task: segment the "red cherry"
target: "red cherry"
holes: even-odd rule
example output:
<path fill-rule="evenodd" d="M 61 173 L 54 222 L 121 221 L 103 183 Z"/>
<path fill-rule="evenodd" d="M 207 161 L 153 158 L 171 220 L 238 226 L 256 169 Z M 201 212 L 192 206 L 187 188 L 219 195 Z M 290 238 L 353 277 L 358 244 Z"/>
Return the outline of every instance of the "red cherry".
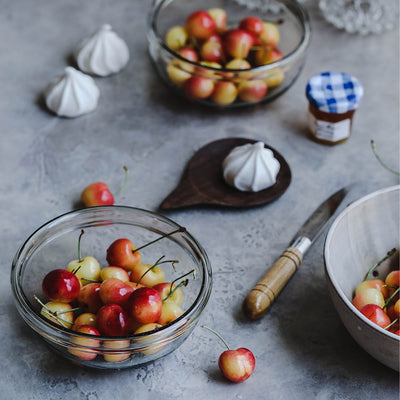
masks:
<path fill-rule="evenodd" d="M 152 288 L 147 287 L 143 287 L 134 291 L 131 295 L 129 300 L 128 309 L 131 317 L 135 319 L 138 322 L 144 324 L 150 323 L 157 322 L 161 315 L 162 307 L 162 300 L 160 295 L 158 291 Z"/>
<path fill-rule="evenodd" d="M 109 278 L 102 282 L 100 289 L 100 298 L 104 304 L 117 304 L 123 306 L 127 303 L 129 297 L 134 290 L 132 286 L 127 284 L 124 282 L 116 278 Z"/>
<path fill-rule="evenodd" d="M 242 59 L 247 57 L 252 46 L 254 42 L 254 38 L 252 34 L 242 29 L 233 29 L 226 32 L 223 37 L 223 43 L 224 49 L 228 54 L 234 58 Z"/>
<path fill-rule="evenodd" d="M 216 30 L 216 25 L 209 13 L 205 11 L 200 10 L 194 12 L 187 17 L 185 24 L 185 28 L 188 34 L 200 40 L 204 40 L 211 36 Z"/>
<path fill-rule="evenodd" d="M 382 308 L 375 304 L 367 304 L 360 309 L 360 312 L 370 320 L 379 326 L 383 328 L 387 327 L 391 322 L 391 321 L 388 315 L 384 312 Z"/>
<path fill-rule="evenodd" d="M 107 250 L 107 262 L 111 265 L 118 266 L 127 270 L 131 270 L 133 267 L 141 262 L 141 255 L 139 251 L 134 251 L 137 249 L 130 240 L 125 238 L 122 238 L 115 241 L 111 244 Z"/>
<path fill-rule="evenodd" d="M 241 21 L 239 25 L 239 29 L 242 29 L 247 31 L 251 33 L 256 36 L 259 36 L 263 30 L 264 26 L 262 20 L 256 17 L 250 16 L 245 18 Z"/>
<path fill-rule="evenodd" d="M 48 299 L 59 302 L 68 303 L 72 301 L 78 297 L 81 288 L 80 283 L 78 279 L 73 273 L 63 269 L 55 269 L 57 270 L 50 271 L 45 277 L 42 282 L 42 288 L 43 292 Z"/>
<path fill-rule="evenodd" d="M 129 328 L 129 318 L 127 314 L 122 307 L 116 304 L 107 304 L 100 308 L 98 312 L 96 317 L 96 321 L 97 327 L 101 334 L 108 336 L 123 336 L 127 335 Z"/>
<path fill-rule="evenodd" d="M 95 313 L 99 312 L 98 311 L 103 305 L 102 301 L 100 297 L 100 288 L 101 284 L 92 282 L 82 287 L 77 298 L 79 305 L 83 307 L 86 312 Z"/>
<path fill-rule="evenodd" d="M 98 206 L 105 205 L 114 205 L 114 198 L 108 187 L 106 183 L 100 182 L 95 182 L 86 187 L 83 191 L 81 195 L 81 200 L 86 207 Z"/>

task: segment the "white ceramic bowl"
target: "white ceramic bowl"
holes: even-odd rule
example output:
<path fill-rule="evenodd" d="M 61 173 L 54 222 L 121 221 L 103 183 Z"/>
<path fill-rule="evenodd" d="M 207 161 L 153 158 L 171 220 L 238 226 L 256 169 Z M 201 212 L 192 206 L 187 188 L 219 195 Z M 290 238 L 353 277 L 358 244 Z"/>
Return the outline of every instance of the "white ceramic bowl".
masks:
<path fill-rule="evenodd" d="M 362 348 L 379 361 L 392 369 L 399 370 L 399 359 L 400 337 L 379 327 L 361 314 L 352 304 L 354 292 L 359 283 L 363 280 L 370 267 L 385 256 L 387 252 L 393 248 L 399 249 L 399 230 L 400 186 L 393 186 L 372 193 L 352 203 L 336 218 L 329 231 L 326 238 L 324 253 L 325 269 L 329 290 L 334 304 L 342 321 L 349 332 Z M 393 267 L 393 259 L 378 268 L 378 279 L 384 279 L 389 270 Z"/>

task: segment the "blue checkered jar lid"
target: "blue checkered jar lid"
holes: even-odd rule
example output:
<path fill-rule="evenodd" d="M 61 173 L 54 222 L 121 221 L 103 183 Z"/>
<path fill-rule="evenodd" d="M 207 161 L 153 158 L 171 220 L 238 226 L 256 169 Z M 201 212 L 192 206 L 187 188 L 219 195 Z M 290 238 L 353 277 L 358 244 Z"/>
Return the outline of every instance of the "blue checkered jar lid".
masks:
<path fill-rule="evenodd" d="M 335 72 L 324 72 L 312 77 L 309 81 L 306 88 L 306 96 L 310 103 L 316 108 L 322 111 L 330 113 L 344 113 L 357 108 L 363 95 L 363 88 L 357 79 L 345 73 Z"/>

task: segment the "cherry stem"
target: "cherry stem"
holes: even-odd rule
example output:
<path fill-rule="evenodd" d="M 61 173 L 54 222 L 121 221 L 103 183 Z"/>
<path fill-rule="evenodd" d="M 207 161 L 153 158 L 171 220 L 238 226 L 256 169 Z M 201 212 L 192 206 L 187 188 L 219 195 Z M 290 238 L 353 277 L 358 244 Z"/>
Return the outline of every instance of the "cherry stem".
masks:
<path fill-rule="evenodd" d="M 162 298 L 162 302 L 164 302 L 170 298 L 170 296 L 171 298 L 177 289 L 183 286 L 185 286 L 186 287 L 189 281 L 188 279 L 185 280 L 181 282 L 171 290 L 171 288 L 169 293 L 163 300 Z"/>
<path fill-rule="evenodd" d="M 400 288 L 397 288 L 389 298 L 385 300 L 385 304 L 383 308 L 387 308 L 390 303 L 395 296 L 399 293 L 400 289 Z"/>
<path fill-rule="evenodd" d="M 79 279 L 94 283 L 101 283 L 102 281 L 91 279 L 82 277 L 82 278 Z M 80 268 L 79 266 L 78 270 Z"/>
<path fill-rule="evenodd" d="M 153 244 L 162 239 L 170 236 L 176 233 L 181 232 L 185 232 L 187 228 L 181 227 L 180 228 L 167 234 L 163 235 L 156 239 L 142 246 L 137 248 L 132 251 L 133 254 L 138 251 L 148 246 Z"/>
<path fill-rule="evenodd" d="M 390 324 L 383 328 L 384 329 L 386 330 L 392 326 L 397 322 L 399 321 L 399 317 L 397 318 L 390 323 Z"/>
<path fill-rule="evenodd" d="M 144 272 L 138 281 L 136 285 L 137 286 L 138 286 L 140 282 L 146 274 L 156 267 L 157 266 L 161 264 L 168 263 L 172 263 L 172 265 L 179 262 L 178 260 L 168 260 L 160 261 L 166 256 L 164 255 L 163 255 L 149 268 Z"/>
<path fill-rule="evenodd" d="M 84 233 L 84 230 L 82 229 L 78 239 L 78 260 L 80 263 L 82 259 L 81 258 L 81 239 Z M 74 273 L 75 275 L 75 270 Z M 76 271 L 77 273 L 77 270 Z"/>
<path fill-rule="evenodd" d="M 201 327 L 206 329 L 210 331 L 216 335 L 224 344 L 227 348 L 229 351 L 230 349 L 230 348 L 226 341 L 224 339 L 219 333 L 208 327 L 204 325 L 201 326 Z"/>
<path fill-rule="evenodd" d="M 370 279 L 371 275 L 376 268 L 382 264 L 385 260 L 389 258 L 395 253 L 396 249 L 397 248 L 394 248 L 388 252 L 385 257 L 380 260 L 370 268 L 370 269 L 367 273 L 365 279 L 366 280 Z"/>
<path fill-rule="evenodd" d="M 39 303 L 43 308 L 43 310 L 46 314 L 55 319 L 63 326 L 67 328 L 69 327 L 64 324 L 65 323 L 69 325 L 71 322 L 64 319 L 58 316 L 58 313 L 63 313 L 70 312 L 73 310 L 68 310 L 61 312 L 54 312 L 49 309 L 35 294 L 34 297 Z"/>
<path fill-rule="evenodd" d="M 124 182 L 122 186 L 119 190 L 119 191 L 114 194 L 115 196 L 119 196 L 125 189 L 127 185 L 129 177 L 129 170 L 125 165 L 123 168 L 125 172 L 125 177 Z"/>
<path fill-rule="evenodd" d="M 380 157 L 377 151 L 376 146 L 374 140 L 371 140 L 371 146 L 374 154 L 379 163 L 386 169 L 391 172 L 397 175 L 400 175 L 400 172 L 393 169 L 388 166 Z"/>
<path fill-rule="evenodd" d="M 195 271 L 194 269 L 177 278 L 173 281 L 171 282 L 169 294 L 161 301 L 164 302 L 170 298 L 174 294 L 177 289 L 183 286 L 187 286 L 189 282 L 189 279 L 184 280 L 174 287 L 173 287 L 175 282 L 178 280 L 183 278 L 188 275 L 193 274 L 193 279 L 195 279 Z"/>

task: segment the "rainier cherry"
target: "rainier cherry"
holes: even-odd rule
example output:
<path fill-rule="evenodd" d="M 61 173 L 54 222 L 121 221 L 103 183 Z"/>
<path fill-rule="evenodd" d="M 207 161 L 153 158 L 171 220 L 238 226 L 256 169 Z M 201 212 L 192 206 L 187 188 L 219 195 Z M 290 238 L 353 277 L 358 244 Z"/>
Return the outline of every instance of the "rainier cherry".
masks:
<path fill-rule="evenodd" d="M 240 348 L 236 350 L 231 350 L 228 345 L 225 341 L 218 333 L 211 329 L 205 326 L 202 327 L 209 330 L 219 337 L 228 349 L 221 354 L 218 361 L 219 368 L 225 377 L 233 382 L 241 382 L 249 378 L 253 372 L 255 367 L 255 359 L 253 353 L 249 350 L 245 348 Z"/>
<path fill-rule="evenodd" d="M 143 287 L 134 291 L 130 296 L 128 308 L 130 316 L 138 322 L 144 324 L 157 322 L 161 315 L 162 307 L 162 300 L 158 291 L 152 288 Z"/>
<path fill-rule="evenodd" d="M 78 241 L 78 259 L 70 262 L 67 267 L 67 271 L 72 272 L 80 281 L 83 286 L 93 281 L 97 281 L 100 276 L 100 265 L 97 260 L 93 257 L 89 256 L 81 259 L 81 240 L 85 230 L 81 230 Z"/>
<path fill-rule="evenodd" d="M 99 206 L 106 205 L 114 205 L 114 197 L 106 184 L 102 182 L 95 182 L 86 187 L 83 191 L 81 195 L 81 200 L 83 204 L 87 207 Z M 121 193 L 125 186 L 128 178 L 128 171 L 127 167 L 124 167 L 125 173 L 125 182 L 123 186 L 117 194 L 117 195 Z"/>
<path fill-rule="evenodd" d="M 90 283 L 82 287 L 80 291 L 77 299 L 80 306 L 82 306 L 85 311 L 92 313 L 96 313 L 101 308 L 103 304 L 100 295 L 100 289 L 101 283 Z"/>
<path fill-rule="evenodd" d="M 78 346 L 74 347 L 69 347 L 68 351 L 72 354 L 83 360 L 92 360 L 96 357 L 99 351 L 90 348 L 95 348 L 100 346 L 100 340 L 83 337 L 72 337 L 70 342 Z M 99 336 L 100 334 L 97 329 L 92 326 L 88 325 L 80 325 L 76 330 L 76 332 L 88 334 L 88 335 Z"/>

